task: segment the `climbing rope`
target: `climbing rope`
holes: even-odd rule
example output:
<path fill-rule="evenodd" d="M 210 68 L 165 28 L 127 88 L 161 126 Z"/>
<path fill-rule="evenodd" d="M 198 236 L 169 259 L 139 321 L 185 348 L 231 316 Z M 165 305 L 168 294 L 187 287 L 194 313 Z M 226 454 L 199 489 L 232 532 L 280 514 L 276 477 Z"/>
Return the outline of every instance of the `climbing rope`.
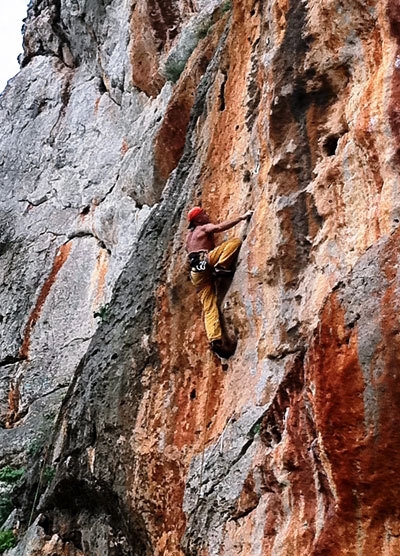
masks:
<path fill-rule="evenodd" d="M 41 467 L 38 484 L 35 494 L 31 511 L 30 515 L 27 529 L 30 529 L 29 528 L 32 523 L 35 510 L 40 489 L 42 485 L 44 472 L 48 457 L 49 453 L 49 446 L 47 446 L 46 449 L 44 456 L 42 460 Z"/>
<path fill-rule="evenodd" d="M 202 489 L 203 477 L 204 465 L 205 447 L 206 443 L 207 423 L 208 406 L 209 398 L 209 375 L 207 375 L 206 392 L 206 397 L 204 414 L 203 427 L 203 438 L 201 443 L 202 445 L 202 449 L 200 469 L 200 474 L 198 492 L 196 503 L 196 507 L 202 495 Z M 212 361 L 213 355 L 211 351 L 208 351 L 208 354 L 206 362 L 207 364 L 207 369 L 210 369 Z"/>

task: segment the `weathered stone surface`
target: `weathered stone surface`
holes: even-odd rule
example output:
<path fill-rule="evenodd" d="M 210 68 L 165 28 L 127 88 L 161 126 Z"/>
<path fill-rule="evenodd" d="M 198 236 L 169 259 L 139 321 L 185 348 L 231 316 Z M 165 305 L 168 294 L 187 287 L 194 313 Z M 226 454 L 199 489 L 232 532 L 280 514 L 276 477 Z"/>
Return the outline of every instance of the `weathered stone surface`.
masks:
<path fill-rule="evenodd" d="M 0 200 L 0 302 L 1 465 L 27 465 L 23 490 L 12 495 L 20 517 L 19 542 L 10 555 L 70 554 L 195 556 L 342 554 L 398 554 L 400 513 L 398 482 L 400 444 L 398 419 L 399 253 L 399 7 L 397 1 L 212 1 L 34 0 L 28 9 L 21 69 L 0 98 L 0 177 L 3 195 Z M 234 279 L 219 288 L 226 326 L 238 340 L 235 356 L 223 363 L 208 351 L 196 294 L 188 280 L 184 247 L 187 207 L 200 203 L 218 221 L 254 209 L 253 219 L 220 237 L 242 236 L 243 242 Z"/>
<path fill-rule="evenodd" d="M 84 553 L 80 550 L 75 549 L 73 542 L 63 542 L 57 534 L 51 536 L 46 534 L 43 527 L 45 525 L 43 516 L 39 516 L 30 528 L 28 533 L 15 549 L 7 550 L 5 554 L 12 556 L 22 556 L 29 554 L 33 556 L 37 556 L 50 554 L 56 556 L 82 556 Z"/>

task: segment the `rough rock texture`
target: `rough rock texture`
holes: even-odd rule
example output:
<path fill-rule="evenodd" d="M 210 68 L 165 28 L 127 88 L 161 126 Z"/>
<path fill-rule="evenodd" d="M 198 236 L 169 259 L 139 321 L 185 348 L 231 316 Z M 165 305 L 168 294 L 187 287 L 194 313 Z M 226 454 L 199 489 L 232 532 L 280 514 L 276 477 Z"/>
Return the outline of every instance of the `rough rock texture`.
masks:
<path fill-rule="evenodd" d="M 0 262 L 0 351 L 0 464 L 28 469 L 11 494 L 18 519 L 8 519 L 20 541 L 8 555 L 255 556 L 400 554 L 400 418 L 400 320 L 400 185 L 400 4 L 398 0 L 279 0 L 273 1 L 162 0 L 32 0 L 25 24 L 21 70 L 0 97 Z M 200 202 L 217 221 L 254 209 L 252 221 L 222 235 L 243 237 L 237 270 L 221 301 L 228 330 L 239 339 L 234 357 L 222 362 L 208 351 L 196 294 L 188 280 L 184 248 L 187 208 Z"/>

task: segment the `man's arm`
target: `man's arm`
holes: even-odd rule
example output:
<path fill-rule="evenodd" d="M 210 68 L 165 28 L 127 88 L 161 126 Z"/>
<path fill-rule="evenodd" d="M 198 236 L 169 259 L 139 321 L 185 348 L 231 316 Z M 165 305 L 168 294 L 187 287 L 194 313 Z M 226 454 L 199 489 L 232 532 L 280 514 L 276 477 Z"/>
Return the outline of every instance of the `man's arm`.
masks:
<path fill-rule="evenodd" d="M 225 231 L 233 227 L 239 223 L 244 220 L 250 219 L 252 216 L 254 211 L 249 210 L 243 215 L 231 220 L 216 224 L 209 223 L 202 226 L 202 230 L 206 233 L 217 233 Z"/>

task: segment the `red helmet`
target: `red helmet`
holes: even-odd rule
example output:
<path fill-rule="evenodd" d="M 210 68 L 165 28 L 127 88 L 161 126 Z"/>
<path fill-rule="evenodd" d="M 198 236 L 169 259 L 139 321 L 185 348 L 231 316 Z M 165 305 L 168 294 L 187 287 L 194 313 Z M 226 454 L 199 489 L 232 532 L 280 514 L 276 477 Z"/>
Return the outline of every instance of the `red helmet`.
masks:
<path fill-rule="evenodd" d="M 197 216 L 203 212 L 203 210 L 202 208 L 197 206 L 198 207 L 193 207 L 188 213 L 188 221 L 190 222 L 196 218 Z"/>

